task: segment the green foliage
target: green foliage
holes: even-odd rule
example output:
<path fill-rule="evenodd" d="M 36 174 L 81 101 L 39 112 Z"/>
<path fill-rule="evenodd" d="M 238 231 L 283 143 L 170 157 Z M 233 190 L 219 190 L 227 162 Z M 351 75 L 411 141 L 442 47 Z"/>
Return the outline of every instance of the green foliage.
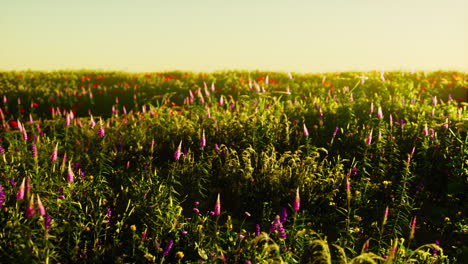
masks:
<path fill-rule="evenodd" d="M 0 157 L 0 256 L 8 262 L 41 263 L 194 263 L 201 261 L 212 263 L 366 263 L 455 263 L 467 257 L 466 232 L 468 171 L 466 81 L 463 73 L 453 72 L 410 73 L 402 72 L 385 72 L 385 81 L 380 80 L 380 72 L 312 74 L 294 74 L 291 80 L 286 73 L 264 72 L 233 72 L 197 73 L 174 72 L 141 74 L 78 71 L 40 72 L 0 72 Z M 300 194 L 300 211 L 295 211 L 293 205 L 297 189 Z M 218 194 L 221 200 L 221 215 L 214 208 Z M 41 215 L 38 194 L 47 214 Z M 17 197 L 23 187 L 25 192 L 23 199 Z"/>

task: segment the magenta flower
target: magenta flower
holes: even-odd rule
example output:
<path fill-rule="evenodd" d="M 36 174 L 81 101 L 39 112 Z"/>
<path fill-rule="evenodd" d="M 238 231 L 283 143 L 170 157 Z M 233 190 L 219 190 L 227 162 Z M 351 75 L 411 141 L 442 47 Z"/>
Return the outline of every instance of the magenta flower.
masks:
<path fill-rule="evenodd" d="M 220 197 L 220 193 L 218 193 L 217 199 L 215 204 L 214 211 L 215 215 L 220 215 L 221 211 L 221 204 Z"/>
<path fill-rule="evenodd" d="M 281 223 L 285 223 L 287 220 L 288 215 L 287 210 L 287 209 L 283 207 L 280 214 L 280 221 Z"/>
<path fill-rule="evenodd" d="M 173 240 L 170 240 L 168 244 L 166 246 L 163 253 L 163 256 L 167 256 L 171 250 L 173 246 L 174 242 Z"/>
<path fill-rule="evenodd" d="M 182 139 L 179 144 L 177 149 L 176 150 L 174 154 L 174 158 L 175 160 L 179 160 L 181 155 L 181 153 Z"/>
<path fill-rule="evenodd" d="M 384 226 L 387 222 L 389 211 L 388 205 L 385 210 L 384 215 L 382 226 Z"/>
<path fill-rule="evenodd" d="M 378 119 L 383 119 L 383 115 L 381 106 L 379 106 L 378 109 L 377 115 Z"/>
<path fill-rule="evenodd" d="M 16 196 L 18 200 L 24 200 L 25 192 L 25 185 L 26 177 L 24 177 L 20 186 L 17 192 L 17 196 Z"/>
<path fill-rule="evenodd" d="M 90 124 L 91 128 L 94 128 L 96 125 L 96 123 L 92 115 L 90 117 Z"/>
<path fill-rule="evenodd" d="M 428 136 L 429 134 L 428 126 L 426 122 L 423 129 L 423 136 Z"/>
<path fill-rule="evenodd" d="M 259 236 L 261 232 L 261 228 L 259 224 L 256 224 L 255 229 L 255 236 Z"/>
<path fill-rule="evenodd" d="M 297 212 L 298 211 L 300 210 L 300 202 L 299 187 L 298 187 L 296 191 L 296 194 L 295 199 L 293 203 L 293 210 Z"/>
<path fill-rule="evenodd" d="M 337 134 L 339 130 L 339 126 L 336 126 L 334 131 L 333 133 L 333 137 L 334 139 Z"/>
<path fill-rule="evenodd" d="M 27 206 L 25 214 L 28 219 L 32 219 L 30 218 L 34 217 L 35 214 L 34 201 L 32 194 L 31 196 L 28 207 Z"/>
<path fill-rule="evenodd" d="M 41 200 L 40 199 L 39 194 L 37 194 L 37 200 L 39 215 L 44 216 L 46 215 L 46 211 Z"/>
<path fill-rule="evenodd" d="M 99 137 L 103 138 L 105 135 L 105 131 L 103 127 L 101 125 L 98 130 L 98 137 Z"/>
<path fill-rule="evenodd" d="M 411 229 L 410 232 L 410 239 L 414 238 L 414 235 L 416 227 L 416 215 L 412 220 L 410 228 Z"/>
<path fill-rule="evenodd" d="M 309 136 L 309 133 L 307 128 L 305 124 L 303 126 L 303 132 L 304 136 L 307 136 L 305 137 Z"/>
<path fill-rule="evenodd" d="M 443 126 L 443 128 L 448 129 L 449 125 L 449 120 L 447 117 Z"/>
<path fill-rule="evenodd" d="M 372 136 L 373 130 L 372 128 L 365 142 L 366 145 L 370 145 L 372 142 Z"/>
<path fill-rule="evenodd" d="M 58 155 L 58 144 L 57 142 L 53 152 L 52 153 L 50 158 L 52 161 L 53 162 L 57 161 Z"/>
<path fill-rule="evenodd" d="M 204 131 L 203 129 L 202 135 L 201 142 L 200 140 L 200 145 L 201 147 L 205 147 L 206 145 L 206 144 L 205 129 Z"/>
<path fill-rule="evenodd" d="M 3 191 L 3 187 L 0 183 L 0 209 L 3 207 L 3 203 L 5 199 L 6 196 L 4 190 Z"/>
<path fill-rule="evenodd" d="M 68 164 L 67 179 L 66 177 L 67 182 L 72 183 L 74 182 L 74 178 L 75 176 L 73 171 L 71 167 L 71 163 L 69 160 Z"/>

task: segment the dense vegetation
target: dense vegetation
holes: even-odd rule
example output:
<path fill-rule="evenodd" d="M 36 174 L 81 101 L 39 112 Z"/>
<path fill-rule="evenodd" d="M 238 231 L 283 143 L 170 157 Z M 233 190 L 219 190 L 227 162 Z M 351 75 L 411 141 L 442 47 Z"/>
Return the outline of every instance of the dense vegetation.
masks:
<path fill-rule="evenodd" d="M 0 258 L 11 263 L 221 263 L 460 263 L 468 258 L 467 234 L 468 224 L 467 76 L 459 72 L 385 72 L 310 74 L 291 74 L 271 72 L 238 72 L 196 73 L 174 72 L 140 74 L 81 71 L 37 72 L 0 72 Z"/>

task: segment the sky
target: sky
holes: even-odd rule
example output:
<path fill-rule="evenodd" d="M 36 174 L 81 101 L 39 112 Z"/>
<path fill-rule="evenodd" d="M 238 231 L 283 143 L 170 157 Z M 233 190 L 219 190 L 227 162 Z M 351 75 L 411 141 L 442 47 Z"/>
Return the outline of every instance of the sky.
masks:
<path fill-rule="evenodd" d="M 115 70 L 134 72 L 151 72 L 177 70 L 204 72 L 235 69 L 298 72 L 310 72 L 386 70 L 460 70 L 468 73 L 468 1 L 464 0 L 235 0 L 231 1 L 213 0 L 93 0 L 9 0 L 0 2 L 0 70 L 41 70 L 82 69 Z"/>

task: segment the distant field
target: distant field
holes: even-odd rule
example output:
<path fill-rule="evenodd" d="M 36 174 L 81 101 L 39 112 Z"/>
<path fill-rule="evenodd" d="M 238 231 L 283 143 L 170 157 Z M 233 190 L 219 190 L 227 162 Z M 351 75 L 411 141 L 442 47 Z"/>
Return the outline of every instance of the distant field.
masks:
<path fill-rule="evenodd" d="M 151 73 L 100 72 L 83 70 L 48 72 L 0 72 L 0 259 L 13 263 L 363 263 L 461 263 L 468 258 L 468 102 L 468 74 L 460 72 L 350 72 L 319 74 L 232 71 L 208 73 L 177 72 Z"/>

